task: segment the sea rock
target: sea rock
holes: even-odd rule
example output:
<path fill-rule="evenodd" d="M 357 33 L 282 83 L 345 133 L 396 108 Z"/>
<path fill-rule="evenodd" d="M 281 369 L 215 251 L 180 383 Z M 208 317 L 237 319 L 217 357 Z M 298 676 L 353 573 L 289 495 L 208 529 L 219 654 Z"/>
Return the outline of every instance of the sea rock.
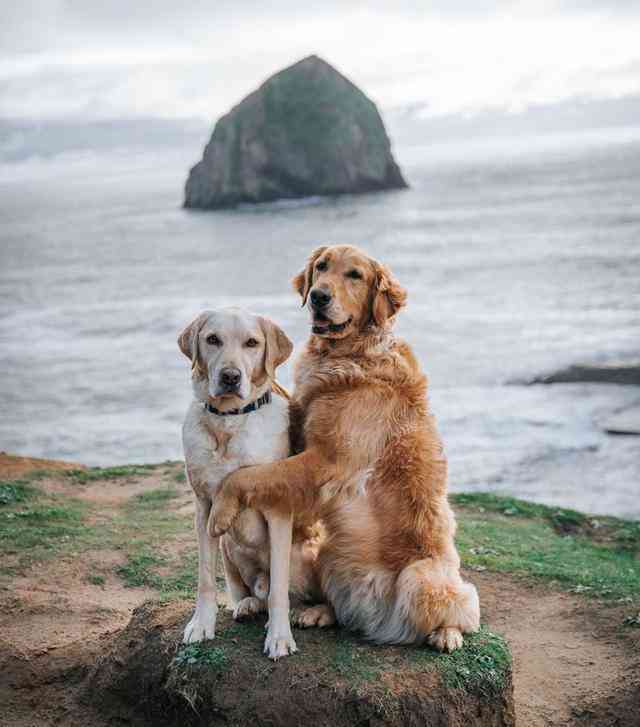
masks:
<path fill-rule="evenodd" d="M 607 433 L 611 434 L 626 435 L 640 435 L 640 405 L 636 405 L 611 415 L 603 423 L 603 427 Z"/>
<path fill-rule="evenodd" d="M 202 159 L 190 171 L 185 190 L 185 207 L 210 209 L 232 207 L 242 203 L 253 203 L 318 195 L 333 195 L 405 188 L 407 184 L 391 153 L 390 142 L 376 106 L 362 91 L 321 58 L 312 55 L 273 75 L 217 122 Z"/>
<path fill-rule="evenodd" d="M 530 383 L 550 384 L 555 383 L 580 383 L 584 382 L 603 383 L 611 383 L 629 385 L 640 385 L 640 360 L 622 363 L 615 362 L 604 364 L 576 364 L 549 374 L 534 378 Z"/>

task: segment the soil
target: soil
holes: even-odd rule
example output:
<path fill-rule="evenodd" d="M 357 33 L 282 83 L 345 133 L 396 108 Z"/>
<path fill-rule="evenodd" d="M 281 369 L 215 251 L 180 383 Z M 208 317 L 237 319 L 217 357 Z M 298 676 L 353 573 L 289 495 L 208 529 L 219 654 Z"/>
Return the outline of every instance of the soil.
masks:
<path fill-rule="evenodd" d="M 108 713 L 87 691 L 87 682 L 95 666 L 114 645 L 136 607 L 158 594 L 148 588 L 126 588 L 112 572 L 122 556 L 114 551 L 98 550 L 83 554 L 82 559 L 67 557 L 48 563 L 14 579 L 9 589 L 0 591 L 0 685 L 1 723 L 7 727 L 83 726 L 110 727 L 117 725 L 162 725 L 164 721 L 141 722 L 125 707 L 121 714 Z M 640 629 L 622 626 L 625 608 L 561 592 L 508 576 L 484 572 L 468 572 L 465 576 L 479 587 L 484 623 L 508 639 L 514 658 L 513 677 L 517 724 L 526 727 L 568 726 L 629 727 L 640 725 Z M 101 482 L 96 491 L 105 502 L 117 502 L 140 491 L 140 485 L 126 486 L 115 480 Z M 99 586 L 87 584 L 85 562 L 99 566 L 107 580 Z M 174 628 L 179 630 L 189 606 L 176 601 L 165 607 L 175 620 Z M 324 687 L 317 683 L 304 699 L 314 700 Z M 272 694 L 265 693 L 267 703 L 281 698 L 276 683 Z M 244 692 L 254 687 L 240 674 L 238 684 Z M 384 724 L 372 713 L 368 725 Z M 265 674 L 273 667 L 262 655 Z M 30 466 L 43 470 L 41 459 Z M 301 677 L 300 690 L 305 691 L 305 682 Z M 23 463 L 22 475 L 30 465 Z M 150 478 L 149 488 L 157 484 Z"/>
<path fill-rule="evenodd" d="M 12 455 L 0 450 L 0 479 L 5 480 L 11 480 L 18 479 L 25 474 L 37 470 L 68 470 L 87 469 L 84 465 L 65 461 L 26 457 Z"/>
<path fill-rule="evenodd" d="M 177 646 L 193 605 L 187 601 L 167 603 L 147 603 L 135 610 L 130 625 L 111 641 L 90 675 L 84 692 L 87 703 L 105 715 L 122 718 L 127 708 L 135 710 L 134 719 L 146 720 L 141 724 L 177 727 L 207 727 L 223 724 L 232 727 L 288 727 L 305 724 L 321 727 L 349 727 L 353 725 L 430 725 L 434 727 L 511 727 L 515 725 L 510 675 L 491 691 L 451 688 L 440 676 L 435 658 L 426 662 L 413 660 L 417 651 L 401 647 L 374 647 L 335 629 L 297 631 L 298 655 L 272 664 L 262 654 L 265 618 L 249 625 L 235 623 L 227 610 L 218 617 L 214 649 L 207 646 L 203 653 L 213 660 L 205 666 L 197 662 L 198 652 L 186 650 L 195 664 L 175 660 Z"/>

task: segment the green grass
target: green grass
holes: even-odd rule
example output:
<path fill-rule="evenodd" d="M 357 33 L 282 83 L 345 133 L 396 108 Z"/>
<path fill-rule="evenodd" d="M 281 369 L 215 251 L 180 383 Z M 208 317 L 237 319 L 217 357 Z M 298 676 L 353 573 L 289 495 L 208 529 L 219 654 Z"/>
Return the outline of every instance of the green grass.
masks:
<path fill-rule="evenodd" d="M 504 515 L 531 518 L 543 518 L 556 525 L 584 525 L 588 520 L 588 516 L 580 512 L 574 510 L 556 507 L 552 507 L 530 502 L 507 496 L 500 496 L 489 493 L 455 494 L 451 499 L 455 504 L 470 506 L 492 512 L 498 512 Z"/>
<path fill-rule="evenodd" d="M 166 561 L 163 552 L 169 542 L 193 528 L 192 518 L 174 512 L 173 502 L 179 493 L 171 483 L 143 493 L 118 506 L 104 506 L 61 494 L 50 494 L 42 490 L 38 483 L 44 476 L 63 481 L 87 482 L 105 477 L 146 476 L 154 466 L 148 465 L 130 467 L 50 472 L 42 471 L 33 472 L 18 480 L 0 482 L 0 574 L 13 575 L 20 573 L 35 563 L 88 548 L 122 550 L 128 562 L 118 570 L 127 585 L 146 585 L 159 589 L 163 598 L 192 595 L 196 581 L 195 545 L 183 556 Z M 163 577 L 158 574 L 157 567 L 166 563 L 171 575 Z"/>
<path fill-rule="evenodd" d="M 165 487 L 144 492 L 136 496 L 136 501 L 139 506 L 150 507 L 152 508 L 160 505 L 179 496 L 179 494 L 173 487 Z"/>
<path fill-rule="evenodd" d="M 603 598 L 636 601 L 640 596 L 640 523 L 612 518 L 592 518 L 574 511 L 548 507 L 506 497 L 481 494 L 454 496 L 453 501 L 464 508 L 459 514 L 459 528 L 457 541 L 464 564 L 469 567 L 532 577 L 550 582 L 566 590 Z"/>
<path fill-rule="evenodd" d="M 147 586 L 155 588 L 159 583 L 159 577 L 155 572 L 156 567 L 165 563 L 165 559 L 155 553 L 143 548 L 140 551 L 128 554 L 126 563 L 117 567 L 116 572 L 123 580 L 127 587 L 140 587 Z"/>
<path fill-rule="evenodd" d="M 143 545 L 127 554 L 127 563 L 117 567 L 115 572 L 124 582 L 127 587 L 148 587 L 156 589 L 159 593 L 160 600 L 169 600 L 175 598 L 190 598 L 194 596 L 197 588 L 197 552 L 189 549 L 170 562 L 167 557 L 158 551 L 151 551 L 147 546 Z M 161 568 L 166 571 L 166 576 L 157 571 Z"/>
<path fill-rule="evenodd" d="M 0 481 L 0 506 L 5 505 L 9 505 L 22 502 L 34 496 L 36 492 L 34 488 L 30 486 L 26 480 L 14 480 L 12 481 Z"/>
<path fill-rule="evenodd" d="M 395 647 L 393 663 L 396 669 L 420 673 L 434 670 L 441 674 L 444 684 L 449 688 L 462 689 L 487 695 L 499 694 L 510 671 L 511 659 L 509 648 L 502 637 L 483 627 L 478 633 L 465 635 L 463 648 L 455 651 L 451 654 L 440 653 L 426 646 Z M 330 659 L 331 668 L 356 687 L 362 683 L 377 682 L 389 668 L 389 647 L 374 646 L 347 632 L 337 630 L 335 634 L 335 642 Z"/>
<path fill-rule="evenodd" d="M 83 539 L 92 534 L 92 530 L 84 523 L 85 509 L 80 502 L 50 498 L 41 498 L 41 501 L 31 502 L 26 506 L 9 508 L 0 512 L 0 555 L 25 555 L 25 551 L 33 551 L 26 555 L 41 556 L 47 551 L 57 551 L 79 539 Z"/>
<path fill-rule="evenodd" d="M 223 648 L 212 646 L 210 643 L 204 642 L 181 646 L 173 660 L 174 664 L 181 667 L 198 667 L 217 671 L 225 669 L 229 661 Z"/>
<path fill-rule="evenodd" d="M 142 465 L 134 465 L 118 466 L 102 468 L 97 467 L 85 469 L 77 469 L 64 471 L 62 474 L 76 482 L 81 484 L 94 481 L 106 479 L 113 479 L 127 477 L 145 476 L 156 469 L 157 465 L 140 464 Z"/>
<path fill-rule="evenodd" d="M 105 576 L 100 574 L 89 574 L 86 581 L 92 585 L 100 586 L 104 586 L 106 582 Z"/>
<path fill-rule="evenodd" d="M 360 642 L 347 632 L 337 632 L 336 637 L 335 651 L 331 656 L 331 668 L 348 681 L 359 682 L 367 682 L 375 680 L 380 674 L 383 668 L 376 657 L 376 652 L 375 648 Z"/>
<path fill-rule="evenodd" d="M 441 674 L 446 686 L 484 694 L 488 696 L 501 693 L 511 666 L 511 656 L 507 643 L 501 636 L 481 627 L 480 631 L 474 634 L 464 635 L 464 647 L 449 654 L 440 654 L 428 649 L 416 650 L 412 648 L 407 658 L 415 664 L 434 665 Z"/>

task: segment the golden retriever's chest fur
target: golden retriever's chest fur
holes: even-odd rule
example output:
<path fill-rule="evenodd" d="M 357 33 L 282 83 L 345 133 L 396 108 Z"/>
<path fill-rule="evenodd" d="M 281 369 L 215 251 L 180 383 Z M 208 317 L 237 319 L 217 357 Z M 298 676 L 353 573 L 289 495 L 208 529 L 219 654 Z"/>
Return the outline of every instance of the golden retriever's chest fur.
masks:
<path fill-rule="evenodd" d="M 422 415 L 426 414 L 426 379 L 418 370 L 406 344 L 391 339 L 385 344 L 379 344 L 367 356 L 333 358 L 320 356 L 307 350 L 297 363 L 295 396 L 291 414 L 294 430 L 302 434 L 301 441 L 293 443 L 299 451 L 310 445 L 321 446 L 330 459 L 338 462 L 342 472 L 349 474 L 375 466 L 388 443 L 391 435 L 401 436 L 404 431 L 420 428 Z"/>
<path fill-rule="evenodd" d="M 293 433 L 303 434 L 293 443 L 298 451 L 306 447 L 319 447 L 336 466 L 336 478 L 324 487 L 321 496 L 320 514 L 330 537 L 344 551 L 358 551 L 358 558 L 372 559 L 394 568 L 427 551 L 444 547 L 453 526 L 446 500 L 446 464 L 440 439 L 427 407 L 425 378 L 407 344 L 391 339 L 383 345 L 377 345 L 365 355 L 350 357 L 321 356 L 308 348 L 297 362 L 295 398 L 292 410 Z"/>

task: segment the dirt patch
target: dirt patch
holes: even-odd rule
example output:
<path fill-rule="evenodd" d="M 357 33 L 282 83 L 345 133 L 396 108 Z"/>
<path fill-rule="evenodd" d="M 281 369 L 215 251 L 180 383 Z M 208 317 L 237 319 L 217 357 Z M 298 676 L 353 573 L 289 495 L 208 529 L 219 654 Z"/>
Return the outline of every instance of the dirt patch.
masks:
<path fill-rule="evenodd" d="M 516 713 L 518 723 L 526 727 L 542 727 L 573 724 L 606 725 L 632 725 L 640 713 L 640 683 L 638 647 L 640 643 L 640 629 L 623 628 L 624 615 L 628 609 L 586 600 L 550 589 L 527 586 L 523 581 L 504 575 L 489 573 L 471 573 L 467 576 L 479 587 L 484 622 L 507 638 L 513 654 Z M 620 722 L 606 722 L 607 712 Z M 580 715 L 589 716 L 590 721 L 582 721 Z"/>
<path fill-rule="evenodd" d="M 7 480 L 19 479 L 25 475 L 38 470 L 56 471 L 63 470 L 83 470 L 87 468 L 84 465 L 57 460 L 44 459 L 11 455 L 5 452 L 0 452 L 0 479 Z"/>
<path fill-rule="evenodd" d="M 484 681 L 469 688 L 451 680 L 454 676 L 448 670 L 457 657 L 439 657 L 425 649 L 393 647 L 382 648 L 368 645 L 339 630 L 295 632 L 301 653 L 277 663 L 268 662 L 262 653 L 263 623 L 235 624 L 226 610 L 219 615 L 215 643 L 180 647 L 180 635 L 193 606 L 189 601 L 166 604 L 146 604 L 136 609 L 131 623 L 112 642 L 87 681 L 87 697 L 104 712 L 120 716 L 125 705 L 147 718 L 149 724 L 186 725 L 227 725 L 237 727 L 249 724 L 287 727 L 302 724 L 337 727 L 341 725 L 429 724 L 435 727 L 497 727 L 514 725 L 512 690 L 508 664 L 499 681 Z M 482 635 L 475 638 L 476 648 L 482 648 Z"/>
<path fill-rule="evenodd" d="M 121 580 L 114 575 L 114 568 L 124 562 L 123 554 L 116 551 L 100 550 L 83 553 L 81 557 L 70 557 L 47 563 L 45 567 L 35 567 L 13 580 L 11 590 L 0 594 L 0 645 L 6 650 L 26 658 L 61 648 L 79 640 L 89 640 L 124 627 L 130 618 L 134 608 L 142 602 L 154 596 L 155 591 L 147 588 L 125 588 Z"/>

